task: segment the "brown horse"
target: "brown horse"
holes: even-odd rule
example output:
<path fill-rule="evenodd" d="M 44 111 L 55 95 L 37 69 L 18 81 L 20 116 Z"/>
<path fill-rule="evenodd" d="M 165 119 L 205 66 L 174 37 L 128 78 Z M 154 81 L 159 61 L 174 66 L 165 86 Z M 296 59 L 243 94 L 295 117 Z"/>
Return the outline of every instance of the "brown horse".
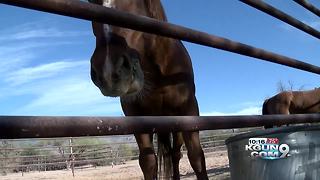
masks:
<path fill-rule="evenodd" d="M 264 101 L 262 111 L 263 115 L 272 114 L 297 114 L 316 113 L 320 112 L 320 88 L 315 88 L 314 90 L 304 91 L 284 91 Z M 273 126 L 267 126 L 264 128 L 269 128 Z"/>
<path fill-rule="evenodd" d="M 193 71 L 191 61 L 186 49 L 180 41 L 150 34 L 93 22 L 93 30 L 96 37 L 96 48 L 91 59 L 91 77 L 93 82 L 105 96 L 120 97 L 122 107 L 123 111 L 126 116 L 198 116 L 199 112 L 196 98 Z M 139 158 L 139 163 L 145 179 L 149 180 L 153 179 L 157 179 L 159 163 L 159 174 L 164 175 L 168 178 L 179 179 L 179 161 L 182 156 L 180 150 L 184 140 L 188 153 L 188 157 L 191 165 L 198 179 L 208 179 L 206 171 L 204 154 L 201 147 L 199 137 L 199 132 L 194 132 L 172 133 L 158 133 L 158 161 L 155 154 L 153 143 L 153 134 L 135 134 L 140 153 Z M 163 21 L 167 21 L 163 8 L 161 4 L 160 0 L 90 0 L 90 2 L 138 15 L 145 16 Z"/>

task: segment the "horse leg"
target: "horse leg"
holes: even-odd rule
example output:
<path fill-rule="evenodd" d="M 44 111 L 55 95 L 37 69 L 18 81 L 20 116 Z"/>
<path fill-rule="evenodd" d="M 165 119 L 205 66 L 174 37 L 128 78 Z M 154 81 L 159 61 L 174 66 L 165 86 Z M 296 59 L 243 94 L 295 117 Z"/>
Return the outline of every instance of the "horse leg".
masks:
<path fill-rule="evenodd" d="M 200 132 L 197 131 L 193 132 L 183 132 L 183 137 L 188 153 L 187 152 L 189 160 L 189 161 L 196 175 L 198 180 L 204 180 L 208 179 L 207 173 L 206 170 L 204 153 L 202 149 L 200 144 L 199 133 Z"/>
<path fill-rule="evenodd" d="M 290 109 L 290 104 L 281 108 L 280 109 L 281 114 L 284 114 L 289 115 L 290 114 L 289 107 Z M 289 126 L 289 124 L 286 124 L 286 126 Z M 280 127 L 279 125 L 278 127 Z"/>
<path fill-rule="evenodd" d="M 180 179 L 179 166 L 179 162 L 182 157 L 181 148 L 181 147 L 183 144 L 183 140 L 182 133 L 180 132 L 178 133 L 173 133 L 173 151 L 172 155 L 173 171 L 173 178 L 174 180 L 178 180 Z"/>
<path fill-rule="evenodd" d="M 290 110 L 290 103 L 292 102 L 287 102 L 285 103 L 277 104 L 277 110 L 276 108 L 277 112 L 274 114 L 282 114 L 289 115 L 290 113 L 289 108 Z M 281 127 L 281 125 L 276 126 L 279 127 Z M 288 123 L 287 126 L 289 126 Z"/>
<path fill-rule="evenodd" d="M 135 134 L 135 138 L 137 142 L 139 149 L 140 154 L 139 155 L 139 164 L 143 173 L 144 177 L 145 180 L 153 180 L 157 179 L 157 161 L 153 146 L 153 134 Z"/>

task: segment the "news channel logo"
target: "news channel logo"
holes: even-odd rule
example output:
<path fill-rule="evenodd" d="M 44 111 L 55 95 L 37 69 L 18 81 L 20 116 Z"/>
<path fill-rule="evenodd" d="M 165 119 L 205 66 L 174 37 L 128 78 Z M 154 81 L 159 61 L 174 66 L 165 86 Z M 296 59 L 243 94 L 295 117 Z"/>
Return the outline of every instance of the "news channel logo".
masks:
<path fill-rule="evenodd" d="M 279 144 L 279 139 L 277 138 L 250 138 L 247 145 L 245 145 L 245 150 L 250 152 L 250 157 L 258 157 L 263 159 L 272 160 L 285 158 L 290 156 L 289 152 L 290 148 L 288 144 Z"/>

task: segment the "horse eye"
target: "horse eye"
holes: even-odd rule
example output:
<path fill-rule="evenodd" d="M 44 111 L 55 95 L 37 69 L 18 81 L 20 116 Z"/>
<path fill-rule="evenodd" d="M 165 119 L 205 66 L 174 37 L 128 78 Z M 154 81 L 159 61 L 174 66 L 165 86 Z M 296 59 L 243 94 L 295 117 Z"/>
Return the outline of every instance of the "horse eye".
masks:
<path fill-rule="evenodd" d="M 140 63 L 139 62 L 139 58 L 133 58 L 133 62 L 136 64 Z"/>

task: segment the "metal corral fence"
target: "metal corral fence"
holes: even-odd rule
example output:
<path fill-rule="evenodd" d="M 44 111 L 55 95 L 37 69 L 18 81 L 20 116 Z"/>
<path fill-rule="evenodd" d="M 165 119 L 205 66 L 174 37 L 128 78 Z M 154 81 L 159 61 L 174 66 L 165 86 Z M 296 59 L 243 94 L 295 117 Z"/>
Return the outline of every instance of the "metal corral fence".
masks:
<path fill-rule="evenodd" d="M 26 117 L 2 116 L 0 119 L 0 138 L 30 138 L 72 136 L 104 135 L 127 134 L 146 132 L 169 131 L 192 130 L 221 129 L 248 127 L 267 125 L 279 125 L 291 123 L 320 122 L 320 114 L 314 114 L 312 115 L 304 115 L 248 116 L 226 117 L 84 117 Z M 1 3 L 33 9 L 82 19 L 104 23 L 169 37 L 183 40 L 240 54 L 271 62 L 295 68 L 314 73 L 320 74 L 320 68 L 302 61 L 281 55 L 224 38 L 172 24 L 145 17 L 130 14 L 113 9 L 77 0 L 0 0 Z M 301 22 L 279 10 L 261 1 L 249 0 L 240 0 L 246 3 L 288 23 L 310 34 L 319 39 L 319 32 L 311 27 Z M 143 128 L 137 126 L 136 122 L 143 124 Z M 160 124 L 158 119 L 161 119 Z"/>
<path fill-rule="evenodd" d="M 310 114 L 306 115 L 277 115 L 255 116 L 236 116 L 192 117 L 188 116 L 146 117 L 44 117 L 0 116 L 0 139 L 29 138 L 62 137 L 79 136 L 89 136 L 116 135 L 149 132 L 158 132 L 181 131 L 198 130 L 221 129 L 252 127 L 267 125 L 278 125 L 298 123 L 320 122 L 320 114 Z M 180 26 L 145 17 L 130 14 L 113 9 L 77 0 L 0 0 L 0 3 L 17 6 L 87 20 L 99 22 L 159 35 L 170 37 L 215 48 L 283 65 L 310 72 L 320 74 L 320 68 L 303 61 L 281 55 L 228 39 L 212 35 Z M 283 21 L 319 39 L 320 35 L 319 31 L 301 22 L 279 10 L 259 0 L 240 0 Z M 295 1 L 316 13 L 320 12 L 314 7 L 302 0 Z M 104 151 L 109 151 L 106 147 Z"/>
<path fill-rule="evenodd" d="M 45 138 L 33 140 L 27 139 L 2 140 L 0 146 L 0 174 L 5 175 L 8 173 L 22 173 L 33 171 L 46 171 L 68 169 L 75 173 L 74 169 L 82 169 L 100 166 L 125 164 L 129 160 L 137 160 L 139 151 L 133 136 L 125 135 L 119 135 L 121 136 L 95 137 L 91 137 L 77 138 L 73 137 L 67 138 Z M 206 131 L 201 133 L 201 144 L 205 153 L 212 155 L 216 153 L 221 153 L 221 151 L 226 151 L 225 140 L 230 137 L 236 135 L 259 129 L 261 128 L 244 128 L 242 129 L 235 129 L 211 131 Z M 186 153 L 185 147 L 183 147 L 181 152 Z"/>

